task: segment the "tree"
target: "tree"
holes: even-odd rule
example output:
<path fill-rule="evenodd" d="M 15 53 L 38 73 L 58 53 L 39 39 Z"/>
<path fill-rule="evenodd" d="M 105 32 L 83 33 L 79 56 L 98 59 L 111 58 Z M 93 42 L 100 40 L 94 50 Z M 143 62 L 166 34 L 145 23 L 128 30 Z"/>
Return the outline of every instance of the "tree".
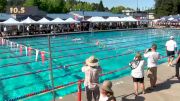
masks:
<path fill-rule="evenodd" d="M 0 12 L 4 12 L 6 8 L 7 2 L 7 0 L 0 0 Z"/>
<path fill-rule="evenodd" d="M 26 0 L 24 4 L 24 6 L 28 6 L 27 7 L 31 6 L 35 6 L 35 2 L 34 1 L 36 0 Z"/>
<path fill-rule="evenodd" d="M 155 0 L 155 16 L 159 18 L 159 17 L 164 16 L 172 15 L 180 13 L 180 9 L 179 11 L 180 7 L 180 0 Z"/>
<path fill-rule="evenodd" d="M 115 7 L 111 8 L 111 12 L 114 13 L 122 13 L 122 10 L 127 9 L 123 6 L 117 6 L 119 7 Z"/>
<path fill-rule="evenodd" d="M 102 0 L 101 0 L 98 7 L 98 11 L 104 11 L 104 8 Z"/>
<path fill-rule="evenodd" d="M 7 5 L 10 6 L 22 6 L 24 4 L 25 0 L 7 0 Z"/>

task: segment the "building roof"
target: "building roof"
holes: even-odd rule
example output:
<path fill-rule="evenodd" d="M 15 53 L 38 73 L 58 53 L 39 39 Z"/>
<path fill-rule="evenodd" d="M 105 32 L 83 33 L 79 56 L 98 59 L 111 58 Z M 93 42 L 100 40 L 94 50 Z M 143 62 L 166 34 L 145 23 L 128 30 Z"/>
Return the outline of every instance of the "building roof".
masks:
<path fill-rule="evenodd" d="M 12 17 L 10 14 L 4 13 L 0 13 L 0 20 L 3 21 L 1 20 L 6 20 Z"/>
<path fill-rule="evenodd" d="M 58 18 L 63 19 L 74 18 L 74 16 L 70 14 L 66 13 L 68 14 L 64 13 L 58 14 L 53 13 L 51 14 L 47 14 L 47 17 L 49 17 L 53 19 Z"/>
<path fill-rule="evenodd" d="M 116 17 L 114 16 L 119 17 L 123 17 L 126 15 L 122 14 L 114 14 L 110 12 L 106 12 L 94 11 L 71 11 L 70 14 L 73 14 L 71 15 L 76 14 L 77 14 L 81 16 L 91 16 L 89 17 L 93 16 L 106 17 Z"/>

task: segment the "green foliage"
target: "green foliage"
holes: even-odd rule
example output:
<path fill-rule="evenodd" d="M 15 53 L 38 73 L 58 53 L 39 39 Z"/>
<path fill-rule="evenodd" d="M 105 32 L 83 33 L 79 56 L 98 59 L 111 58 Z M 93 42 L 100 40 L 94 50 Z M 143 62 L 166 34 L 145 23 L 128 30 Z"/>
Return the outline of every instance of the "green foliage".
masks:
<path fill-rule="evenodd" d="M 102 0 L 101 0 L 98 7 L 98 11 L 104 11 L 104 8 Z"/>
<path fill-rule="evenodd" d="M 117 7 L 112 7 L 111 10 L 112 13 L 122 13 L 122 9 L 123 10 L 127 9 L 123 6 L 119 6 Z"/>
<path fill-rule="evenodd" d="M 155 0 L 156 4 L 155 2 L 155 16 L 158 18 L 162 16 L 165 16 L 172 15 L 180 13 L 180 0 Z"/>
<path fill-rule="evenodd" d="M 6 8 L 7 2 L 6 0 L 0 0 L 0 12 L 4 12 Z"/>
<path fill-rule="evenodd" d="M 21 5 L 26 6 L 24 7 L 34 6 L 38 6 L 38 8 L 49 13 L 66 13 L 72 11 L 77 11 L 81 10 L 88 11 L 108 11 L 110 10 L 106 7 L 104 7 L 103 2 L 102 0 L 98 3 L 91 3 L 85 2 L 78 0 L 9 0 L 8 3 L 9 6 L 16 5 L 16 6 Z M 123 11 L 121 10 L 125 8 L 126 7 L 121 6 L 117 7 L 113 7 L 111 10 L 112 12 L 116 13 L 120 13 Z M 5 6 L 1 7 L 2 4 L 3 6 L 3 3 L 0 3 L 0 9 L 2 11 L 1 9 L 6 7 Z M 0 2 L 5 1 L 7 0 L 0 0 Z M 6 5 L 5 3 L 4 5 Z M 175 7 L 174 9 L 176 9 Z"/>
<path fill-rule="evenodd" d="M 22 5 L 27 7 L 31 6 L 34 6 L 35 4 L 34 0 L 26 0 L 24 4 Z"/>
<path fill-rule="evenodd" d="M 7 3 L 8 6 L 22 6 L 24 4 L 25 0 L 8 0 Z"/>

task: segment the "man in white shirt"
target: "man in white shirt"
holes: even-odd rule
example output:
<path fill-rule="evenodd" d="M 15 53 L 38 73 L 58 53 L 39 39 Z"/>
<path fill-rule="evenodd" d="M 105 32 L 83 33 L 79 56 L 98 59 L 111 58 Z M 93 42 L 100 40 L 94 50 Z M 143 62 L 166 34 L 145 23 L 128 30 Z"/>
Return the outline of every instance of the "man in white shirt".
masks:
<path fill-rule="evenodd" d="M 158 52 L 156 52 L 157 46 L 156 44 L 153 44 L 151 48 L 152 49 L 147 49 L 144 54 L 144 57 L 149 59 L 147 59 L 147 65 L 148 69 L 147 73 L 148 71 L 148 77 L 150 78 L 150 82 L 151 88 L 152 89 L 155 87 L 157 79 L 157 64 L 158 60 L 160 57 Z"/>
<path fill-rule="evenodd" d="M 168 66 L 172 66 L 172 63 L 174 59 L 175 53 L 177 50 L 177 44 L 175 40 L 174 42 L 174 37 L 172 36 L 170 36 L 170 40 L 166 42 L 166 46 L 165 44 L 166 48 L 166 52 L 168 57 Z"/>

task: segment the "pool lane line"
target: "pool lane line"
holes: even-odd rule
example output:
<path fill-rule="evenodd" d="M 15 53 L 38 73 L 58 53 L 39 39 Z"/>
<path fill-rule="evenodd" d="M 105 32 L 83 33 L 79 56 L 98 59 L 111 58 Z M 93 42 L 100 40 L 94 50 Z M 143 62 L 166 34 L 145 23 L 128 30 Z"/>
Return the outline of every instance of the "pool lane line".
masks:
<path fill-rule="evenodd" d="M 118 40 L 120 38 L 121 40 L 121 37 L 118 37 L 118 39 L 109 39 L 99 41 L 102 42 L 109 40 L 111 41 Z M 71 46 L 73 45 L 77 45 L 77 43 L 72 43 Z M 55 46 L 51 48 L 58 47 L 62 47 L 60 46 Z M 88 42 L 91 43 L 95 43 L 93 42 Z M 156 36 L 158 35 L 154 35 L 152 36 Z M 138 36 L 134 36 L 137 37 L 138 39 Z M 24 45 L 26 44 L 21 44 Z M 67 45 L 62 45 L 65 46 Z M 3 53 L 2 51 L 1 54 Z M 6 53 L 5 51 L 4 53 Z M 117 37 L 116 36 L 116 38 L 117 38 Z M 16 41 L 16 43 L 17 43 L 17 42 Z M 82 42 L 82 44 L 83 44 L 83 43 Z M 38 45 L 39 45 L 39 44 L 38 43 Z M 30 45 L 29 46 L 30 48 Z"/>
<path fill-rule="evenodd" d="M 152 32 L 153 31 L 149 32 L 150 34 L 147 34 L 148 35 L 154 34 L 154 31 Z M 117 37 L 117 34 L 116 35 L 115 34 L 113 35 L 114 38 L 114 36 Z M 145 34 L 141 32 L 141 33 L 138 33 L 138 34 Z M 133 35 L 130 33 L 129 35 Z M 121 35 L 118 35 L 118 36 L 121 36 Z M 128 36 L 125 37 L 128 38 Z M 75 38 L 77 38 L 77 36 Z M 82 38 L 82 36 L 80 38 Z M 65 43 L 67 43 L 66 41 Z M 132 32 L 135 33 L 135 32 Z M 156 32 L 157 33 L 157 31 Z M 136 34 L 137 35 L 137 33 Z M 109 36 L 111 36 L 109 35 Z M 118 33 L 119 34 L 119 33 Z M 121 33 L 122 34 L 122 33 Z M 157 34 L 156 34 L 157 35 Z M 88 35 L 89 36 L 89 35 Z"/>
<path fill-rule="evenodd" d="M 66 46 L 74 46 L 74 45 L 77 45 L 77 44 L 80 45 L 80 44 L 91 44 L 91 43 L 96 43 L 91 41 L 89 42 L 88 40 L 81 40 L 81 41 L 86 41 L 86 42 L 80 42 L 78 43 L 78 41 L 77 41 L 76 42 L 74 41 L 74 43 L 72 43 L 73 41 L 69 41 L 69 43 L 68 44 L 66 44 L 60 47 L 66 47 Z M 122 39 L 123 38 L 123 39 L 129 39 L 129 38 L 139 38 L 139 36 L 128 37 L 124 38 L 120 36 L 120 37 L 117 38 L 117 36 L 115 37 L 115 39 L 111 39 L 111 38 L 109 38 L 105 40 L 98 39 L 96 40 L 96 39 L 94 39 L 92 38 L 92 40 L 98 41 L 97 40 L 101 40 L 103 42 L 109 40 L 109 41 L 114 41 L 114 40 Z M 52 43 L 52 44 L 57 44 L 58 45 L 52 46 L 52 47 L 59 47 L 59 45 L 57 43 L 61 43 L 61 42 Z M 29 44 L 30 46 L 35 47 L 37 46 L 37 44 L 36 45 L 31 45 Z M 41 44 L 38 44 L 38 46 L 41 45 L 44 47 L 44 45 L 47 45 L 47 44 L 44 44 L 44 45 Z M 153 36 L 157 36 L 156 34 L 151 34 L 151 37 L 153 35 Z M 146 37 L 148 37 L 147 35 Z M 71 43 L 69 44 L 69 43 Z M 90 40 L 90 39 L 89 40 Z M 67 43 L 67 42 L 66 42 Z M 76 43 L 76 44 L 75 44 Z"/>
<path fill-rule="evenodd" d="M 91 37 L 91 34 L 84 34 L 83 36 L 77 37 L 77 35 L 72 36 L 68 37 L 68 39 L 73 39 L 73 38 L 84 38 L 84 37 Z M 123 34 L 123 33 L 117 33 L 117 34 L 114 34 L 112 35 L 112 34 L 111 35 L 110 34 L 108 36 L 112 36 L 112 38 L 116 37 L 117 35 L 118 34 L 118 36 L 121 36 L 121 35 L 119 35 L 119 34 Z M 46 42 L 45 39 L 40 40 L 38 39 L 38 41 L 35 40 L 33 40 L 33 43 L 37 43 L 38 42 L 41 41 L 41 42 L 43 41 Z M 58 37 L 59 39 L 56 39 L 51 41 L 57 41 L 60 40 L 61 38 L 64 39 L 64 38 L 61 37 Z M 134 33 L 135 34 L 135 32 L 132 32 L 132 33 L 128 33 L 128 35 L 133 35 L 132 33 Z M 62 41 L 63 43 L 67 43 L 68 41 Z M 144 33 L 142 33 L 142 31 L 140 32 L 138 34 L 144 34 Z M 97 34 L 98 37 L 100 37 L 100 35 Z M 107 36 L 106 37 L 101 37 L 101 38 L 106 38 Z M 124 33 L 124 34 L 127 35 L 127 34 Z M 65 39 L 67 38 L 66 36 Z M 150 33 L 151 35 L 152 33 Z M 103 35 L 101 34 L 101 36 Z M 137 33 L 136 34 L 137 34 Z M 23 40 L 22 40 L 23 41 Z M 19 42 L 19 41 L 18 41 Z"/>
<path fill-rule="evenodd" d="M 64 46 L 62 47 L 71 46 L 77 45 L 77 43 L 72 43 L 68 45 L 62 45 Z M 86 43 L 93 43 L 94 44 L 96 42 L 81 42 L 80 44 L 79 42 L 78 45 L 83 44 Z M 117 38 L 119 39 L 108 39 L 108 40 L 112 41 L 117 40 L 122 38 L 120 37 Z M 52 48 L 61 47 L 62 48 L 61 44 L 60 46 L 58 45 L 56 46 L 52 46 Z M 99 42 L 104 42 L 105 41 L 106 43 L 107 40 L 106 38 L 106 40 L 102 40 Z M 45 49 L 41 47 L 41 50 L 47 50 Z M 1 54 L 4 53 L 9 53 L 7 52 L 1 52 Z M 154 35 L 152 36 L 156 36 L 158 35 Z M 138 36 L 134 36 L 137 37 L 138 39 Z M 31 47 L 33 46 L 28 45 Z M 39 45 L 39 44 L 38 43 L 38 45 Z M 44 47 L 44 46 L 43 45 L 43 47 Z"/>
<path fill-rule="evenodd" d="M 53 60 L 56 59 L 60 58 L 69 57 L 74 56 L 72 57 L 85 54 L 90 54 L 88 53 L 92 54 L 91 53 L 101 52 L 103 50 L 95 50 L 97 51 L 88 52 L 76 54 L 65 56 L 60 56 L 53 58 Z M 36 61 L 30 61 L 28 62 L 16 63 L 12 64 L 8 64 L 0 66 L 0 68 L 4 68 L 10 66 L 20 65 L 23 64 L 27 64 L 35 62 Z M 131 45 L 133 44 L 130 45 L 118 47 L 119 48 L 125 48 L 135 45 L 133 46 L 140 45 L 151 43 L 151 41 L 149 42 L 139 44 L 135 44 Z M 104 49 L 104 51 L 116 50 L 118 48 L 110 48 L 108 49 Z M 47 58 L 44 60 L 49 60 Z M 38 62 L 42 60 L 38 60 L 37 62 Z M 160 40 L 160 42 L 162 41 L 164 40 Z M 19 57 L 15 57 L 13 58 L 17 58 Z M 159 42 L 159 41 L 158 40 L 158 42 Z"/>
<path fill-rule="evenodd" d="M 29 75 L 43 72 L 51 70 L 49 69 L 45 69 L 43 70 L 38 70 L 34 72 L 28 72 L 23 74 L 13 75 L 15 76 L 11 76 L 7 77 L 9 76 L 2 78 L 0 78 L 0 80 L 5 80 L 15 78 L 22 76 L 26 76 Z M 99 58 L 99 60 L 104 60 L 117 57 L 122 56 L 123 56 L 134 53 L 135 52 L 130 52 L 132 51 L 124 53 L 123 54 L 119 54 L 112 56 L 105 57 L 103 58 Z M 78 63 L 66 65 L 65 67 L 63 66 L 61 66 L 53 68 L 54 69 L 67 68 L 73 66 L 79 65 L 85 63 L 83 62 L 78 62 Z M 142 52 L 146 50 L 140 50 L 136 52 Z"/>
<path fill-rule="evenodd" d="M 49 92 L 59 90 L 66 87 L 71 86 L 78 83 L 78 81 L 84 82 L 83 81 L 85 80 L 83 79 L 81 80 L 80 80 L 68 83 L 69 84 L 66 84 L 54 87 L 54 89 L 50 88 L 51 89 L 45 89 L 37 92 L 33 92 L 29 94 L 24 95 L 19 97 L 17 97 L 13 99 L 7 100 L 8 101 L 13 101 L 17 100 L 30 98 L 34 96 L 37 96 L 45 94 Z M 129 66 L 125 66 L 116 70 L 111 71 L 106 73 L 100 74 L 100 77 L 107 75 L 112 74 L 116 72 L 118 72 L 126 69 L 130 67 Z M 168 56 L 164 56 L 162 57 L 161 58 L 161 59 L 165 58 Z"/>
<path fill-rule="evenodd" d="M 58 36 L 56 37 L 63 38 L 77 38 L 77 35 L 85 37 L 88 37 L 92 35 L 93 34 L 99 36 L 104 35 L 102 34 L 107 34 L 108 36 L 112 35 L 110 32 L 105 32 L 102 33 L 100 32 L 101 33 L 97 32 L 92 31 L 94 32 L 83 33 L 79 35 L 80 34 L 71 34 L 71 36 L 67 35 L 64 35 L 64 37 Z M 139 34 L 142 34 L 140 32 L 145 32 L 143 30 L 139 31 L 135 30 L 134 31 L 130 30 L 125 32 L 129 32 L 133 33 L 139 32 Z M 121 32 L 123 31 L 112 31 L 116 33 L 114 34 L 113 34 L 115 37 L 115 34 L 124 34 L 122 33 L 126 31 Z M 131 33 L 127 33 L 129 34 Z"/>
<path fill-rule="evenodd" d="M 24 55 L 19 55 L 19 56 L 0 57 L 3 59 L 3 58 L 16 58 L 16 57 L 22 57 L 27 55 L 24 54 Z M 76 49 L 76 50 L 79 50 L 83 48 L 97 47 L 97 45 L 92 45 L 92 46 L 85 46 L 85 47 L 81 47 L 81 48 Z M 114 42 L 114 43 L 110 43 L 110 44 L 104 44 L 104 45 L 113 45 L 113 44 L 117 44 L 120 43 L 120 42 L 122 43 L 127 43 L 127 42 L 121 42 L 122 41 Z M 10 53 L 10 52 L 1 52 L 1 54 Z M 11 52 L 18 52 L 18 49 L 16 48 L 17 50 L 14 51 L 11 51 Z M 149 39 L 157 38 L 157 37 L 153 37 Z M 69 50 L 69 49 L 65 49 L 62 51 Z M 52 51 L 52 52 L 58 52 L 58 51 Z M 75 48 L 72 49 L 72 48 L 70 50 L 73 50 L 74 49 L 75 50 Z M 134 40 L 133 41 L 130 41 L 130 42 L 134 42 Z M 146 40 L 146 38 L 143 39 Z M 60 49 L 59 51 L 61 51 Z M 128 41 L 129 42 L 129 41 Z M 32 55 L 33 55 L 33 54 Z"/>
<path fill-rule="evenodd" d="M 30 61 L 28 62 L 20 63 L 16 64 L 18 63 L 12 64 L 8 64 L 1 66 L 0 67 L 1 68 L 6 68 L 4 67 L 10 68 L 7 66 L 12 66 L 26 64 L 32 63 L 35 61 Z M 92 52 L 88 52 L 81 54 L 82 53 L 78 54 L 70 55 L 66 56 L 66 57 L 76 56 L 86 54 L 98 52 L 101 52 L 103 50 L 97 50 L 99 51 Z M 122 46 L 118 48 L 121 48 L 126 48 L 131 46 L 133 45 L 129 45 L 127 46 Z M 117 48 L 115 48 L 109 49 L 111 48 L 107 49 L 104 51 L 116 50 Z M 150 43 L 152 42 L 148 42 L 146 43 L 136 44 L 133 46 L 137 45 L 141 45 L 149 43 Z M 65 56 L 63 56 L 61 57 L 54 58 L 52 59 L 64 58 Z M 41 61 L 42 60 L 38 60 L 37 62 Z M 44 60 L 49 60 L 47 58 Z M 161 39 L 161 41 L 162 41 L 162 40 Z M 159 41 L 158 40 L 158 42 L 159 42 Z"/>
<path fill-rule="evenodd" d="M 7 59 L 7 58 L 17 58 L 17 57 L 23 57 L 26 56 L 25 54 L 24 55 L 19 55 L 19 56 L 9 56 L 9 57 L 1 57 L 1 59 Z M 120 43 L 120 42 L 110 43 L 110 44 L 104 44 L 104 45 L 114 45 L 114 44 L 117 44 Z M 96 45 L 93 45 L 92 47 L 97 47 Z M 121 43 L 127 43 L 127 42 L 121 42 Z M 90 46 L 86 46 L 86 48 L 90 47 Z M 130 42 L 134 42 L 134 40 L 133 41 L 130 41 Z M 82 48 L 79 48 L 77 49 L 78 50 Z M 13 52 L 10 49 L 11 53 Z M 153 37 L 152 39 L 157 37 Z M 99 48 L 99 49 L 103 49 L 103 48 Z M 18 51 L 15 51 L 15 52 L 18 52 Z M 33 55 L 33 53 L 31 55 Z M 146 40 L 146 39 L 143 39 Z M 58 51 L 55 51 L 58 52 Z M 129 41 L 128 41 L 129 42 Z M 35 54 L 34 55 L 35 55 Z"/>
<path fill-rule="evenodd" d="M 78 44 L 72 43 L 71 47 L 72 46 L 76 45 Z M 151 34 L 149 35 L 157 36 L 156 34 Z M 52 48 L 57 47 L 62 47 L 60 46 L 55 46 Z M 115 39 L 112 39 L 113 42 Z M 106 40 L 101 40 L 104 41 L 108 41 Z M 135 36 L 133 37 L 137 37 L 139 36 Z M 65 46 L 64 44 L 63 46 Z M 147 35 L 147 37 L 148 37 L 148 36 Z M 152 37 L 153 36 L 151 36 L 151 37 Z M 159 37 L 160 37 L 160 36 L 159 35 Z"/>
<path fill-rule="evenodd" d="M 116 34 L 113 34 L 113 36 L 115 36 L 116 38 L 117 34 L 125 34 L 126 35 L 128 34 L 129 35 L 137 34 L 138 33 L 138 34 L 144 34 L 145 31 L 142 30 L 141 31 L 132 31 L 131 33 L 127 33 L 127 34 L 124 33 L 120 33 L 118 32 Z M 149 33 L 151 34 L 156 32 L 156 33 L 159 32 L 159 31 L 156 30 L 152 30 L 150 32 L 148 32 Z M 85 34 L 83 36 L 80 36 L 80 38 L 86 37 L 86 36 L 89 37 L 89 36 L 92 36 L 90 34 Z M 77 38 L 77 36 L 76 35 L 72 35 L 72 38 Z M 41 42 L 44 41 L 44 39 L 43 40 L 40 40 Z M 63 38 L 58 36 L 58 38 Z M 37 40 L 33 40 L 36 43 L 35 41 Z M 110 34 L 107 35 L 110 36 Z M 96 34 L 98 36 L 98 34 Z M 132 34 L 132 33 L 134 33 Z M 146 33 L 147 33 L 147 32 Z M 101 34 L 102 35 L 102 34 Z M 112 35 L 111 35 L 112 36 Z M 118 36 L 119 36 L 119 35 Z M 71 37 L 71 36 L 70 37 Z M 22 40 L 23 41 L 23 40 Z M 55 41 L 56 41 L 56 40 Z M 37 41 L 38 42 L 38 41 Z M 65 42 L 66 43 L 66 42 Z"/>
<path fill-rule="evenodd" d="M 152 34 L 148 34 L 146 35 L 151 35 L 155 33 L 150 33 Z M 136 36 L 132 36 L 134 37 L 138 37 L 136 33 Z M 118 37 L 117 36 L 116 34 L 116 36 L 114 34 L 114 37 Z M 137 33 L 140 34 L 144 34 L 142 33 Z M 128 38 L 128 36 L 125 37 Z M 119 36 L 120 36 L 122 35 L 118 35 Z M 131 33 L 130 35 L 132 35 Z M 32 44 L 31 46 L 33 46 Z M 124 37 L 123 36 L 123 38 L 124 38 Z M 67 43 L 67 42 L 66 41 L 66 43 Z M 25 43 L 24 42 L 24 44 L 25 44 Z"/>
<path fill-rule="evenodd" d="M 58 79 L 62 77 L 64 77 L 72 73 L 70 71 L 69 74 L 66 74 L 62 76 L 58 76 L 54 77 L 54 79 Z M 28 86 L 26 85 L 27 86 L 24 86 L 20 87 L 22 86 L 14 88 L 15 90 L 20 89 Z M 46 81 L 41 80 L 40 83 L 49 82 L 51 80 L 44 80 Z M 29 86 L 36 85 L 33 83 L 29 84 L 27 85 Z M 76 72 L 80 72 L 82 70 L 75 70 L 77 71 L 73 71 Z M 166 56 L 161 56 L 161 58 L 164 57 Z M 77 75 L 75 74 L 71 76 Z M 13 90 L 9 90 L 7 91 L 11 91 Z"/>
<path fill-rule="evenodd" d="M 73 50 L 77 49 L 75 50 L 80 50 L 80 49 L 94 47 L 99 47 L 97 45 L 93 45 L 91 46 L 87 46 L 78 48 L 74 48 L 61 50 L 58 51 L 64 51 Z M 133 42 L 137 40 L 132 40 L 134 41 L 121 42 L 121 41 L 107 44 L 102 44 L 105 45 L 112 45 L 120 43 L 124 43 Z M 14 56 L 7 57 L 10 58 L 22 57 L 26 56 L 25 53 L 24 55 Z M 148 38 L 151 39 L 160 38 L 158 37 L 150 37 L 152 38 Z M 59 52 L 57 51 L 51 51 L 54 52 Z M 147 38 L 144 38 L 145 41 Z M 100 48 L 98 49 L 102 49 L 104 48 Z M 0 58 L 3 59 L 3 57 Z M 15 52 L 17 52 L 16 50 Z M 8 51 L 7 53 L 9 53 Z M 164 40 L 165 40 L 165 39 L 164 38 Z M 5 52 L 4 51 L 4 53 L 5 53 Z M 1 52 L 1 54 L 2 54 L 2 53 Z M 33 54 L 32 53 L 32 55 L 33 55 Z M 5 58 L 6 58 L 6 57 L 5 56 Z"/>

